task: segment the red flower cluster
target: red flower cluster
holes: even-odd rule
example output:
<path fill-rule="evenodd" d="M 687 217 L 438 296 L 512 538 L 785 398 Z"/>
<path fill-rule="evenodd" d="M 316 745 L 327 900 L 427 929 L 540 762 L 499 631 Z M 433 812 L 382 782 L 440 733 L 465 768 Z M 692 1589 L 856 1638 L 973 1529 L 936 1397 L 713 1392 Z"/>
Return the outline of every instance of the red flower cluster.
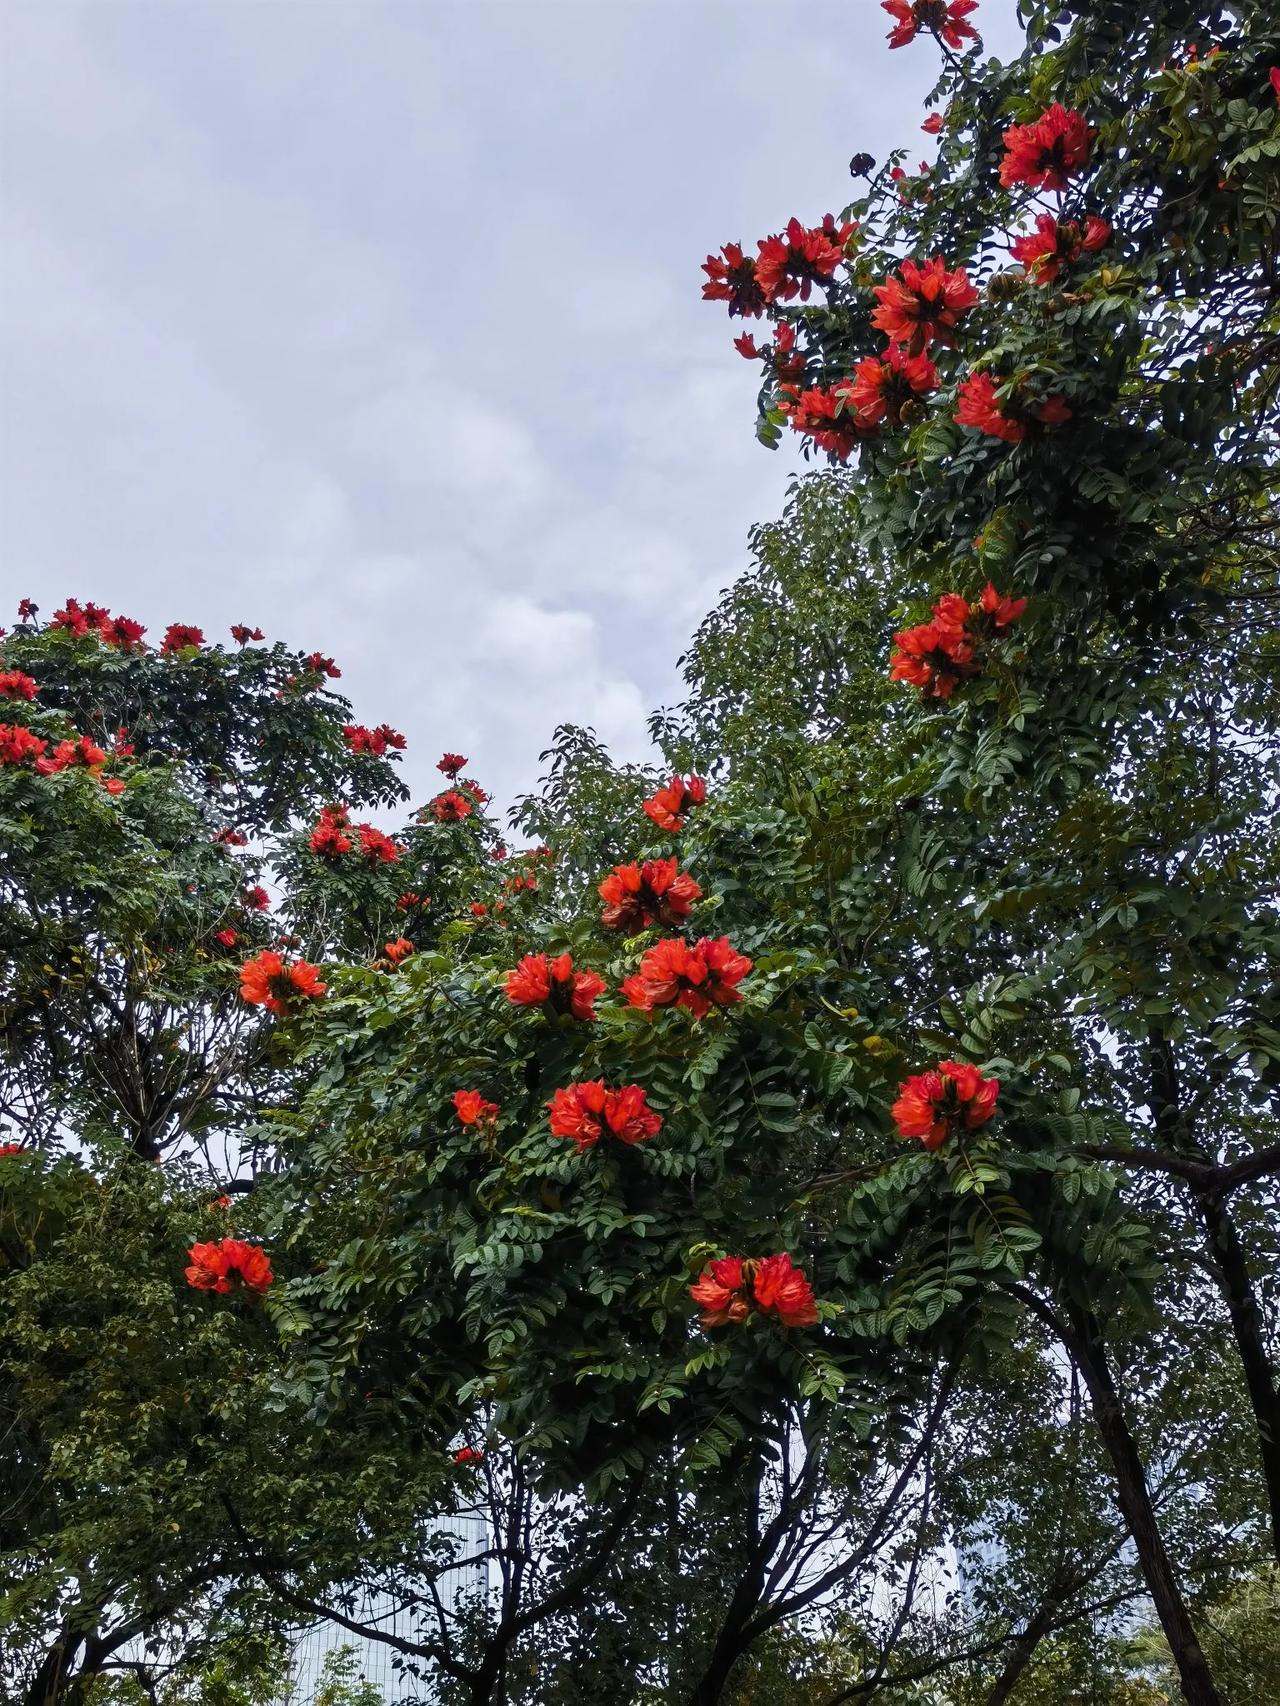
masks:
<path fill-rule="evenodd" d="M 745 255 L 741 245 L 727 242 L 722 248 L 720 256 L 708 255 L 702 269 L 709 277 L 702 290 L 703 300 L 723 300 L 729 304 L 728 311 L 731 316 L 760 317 L 768 302 L 758 282 L 756 260 Z"/>
<path fill-rule="evenodd" d="M 54 775 L 66 769 L 78 766 L 88 769 L 94 776 L 100 773 L 108 758 L 108 753 L 86 736 L 60 741 L 50 755 L 36 757 L 35 768 L 41 775 Z"/>
<path fill-rule="evenodd" d="M 850 397 L 853 380 L 846 379 L 829 388 L 817 387 L 801 390 L 794 386 L 783 387 L 777 406 L 787 419 L 792 429 L 810 438 L 824 451 L 845 462 L 867 430 Z"/>
<path fill-rule="evenodd" d="M 920 355 L 935 341 L 952 348 L 956 342 L 955 331 L 960 319 L 979 301 L 979 293 L 962 266 L 949 273 L 941 256 L 935 256 L 922 266 L 912 260 L 903 261 L 897 276 L 891 276 L 873 292 L 880 305 L 872 315 L 872 324 L 885 333 L 891 344 L 903 344 L 909 355 Z"/>
<path fill-rule="evenodd" d="M 203 633 L 199 627 L 177 623 L 169 625 L 165 632 L 160 649 L 161 655 L 174 655 L 188 648 L 198 648 L 203 646 L 205 642 Z"/>
<path fill-rule="evenodd" d="M 395 841 L 377 828 L 369 825 L 360 825 L 357 830 L 361 855 L 371 864 L 388 864 L 396 862 L 400 856 L 401 849 Z"/>
<path fill-rule="evenodd" d="M 482 805 L 488 801 L 489 797 L 486 791 L 474 780 L 467 778 L 461 778 L 458 782 L 458 788 L 465 790 L 472 799 L 474 803 Z"/>
<path fill-rule="evenodd" d="M 756 283 L 770 305 L 798 297 L 808 302 L 813 284 L 826 285 L 843 260 L 845 246 L 858 227 L 851 223 L 838 224 L 829 213 L 818 226 L 806 228 L 794 216 L 788 223 L 783 234 L 775 234 L 759 241 L 755 273 Z"/>
<path fill-rule="evenodd" d="M 233 1281 L 238 1280 L 244 1288 L 260 1295 L 270 1287 L 274 1277 L 269 1259 L 261 1248 L 235 1238 L 225 1238 L 219 1241 L 193 1244 L 188 1251 L 190 1265 L 184 1270 L 188 1286 L 225 1295 L 233 1290 Z"/>
<path fill-rule="evenodd" d="M 802 1270 L 794 1266 L 788 1253 L 780 1253 L 759 1259 L 728 1257 L 713 1260 L 689 1292 L 702 1311 L 701 1324 L 705 1329 L 747 1321 L 753 1310 L 774 1315 L 784 1328 L 816 1325 L 818 1314 L 811 1287 Z"/>
<path fill-rule="evenodd" d="M 230 629 L 231 636 L 237 643 L 242 646 L 251 641 L 261 641 L 265 639 L 265 635 L 261 629 L 243 624 L 233 624 Z"/>
<path fill-rule="evenodd" d="M 938 385 L 938 373 L 932 361 L 925 354 L 909 355 L 901 345 L 892 343 L 882 357 L 868 356 L 858 363 L 851 383 L 846 382 L 848 403 L 856 410 L 861 425 L 869 429 L 884 423 L 898 427 Z"/>
<path fill-rule="evenodd" d="M 0 1158 L 10 1157 L 24 1153 L 24 1147 L 18 1143 L 10 1142 L 8 1143 L 0 1144 Z"/>
<path fill-rule="evenodd" d="M 243 1000 L 249 1005 L 262 1005 L 275 1014 L 283 1016 L 296 1001 L 320 998 L 329 987 L 319 980 L 318 968 L 304 960 L 287 961 L 275 950 L 266 950 L 241 966 L 240 993 Z"/>
<path fill-rule="evenodd" d="M 320 856 L 331 858 L 337 858 L 351 851 L 354 843 L 348 831 L 351 827 L 348 807 L 338 804 L 324 806 L 309 839 L 310 850 Z"/>
<path fill-rule="evenodd" d="M 92 632 L 105 644 L 128 650 L 139 644 L 146 629 L 141 625 L 127 617 L 112 617 L 108 610 L 91 602 L 81 606 L 77 600 L 68 598 L 63 609 L 55 612 L 50 627 L 67 630 L 75 636 L 80 637 Z M 19 607 L 19 615 L 25 619 L 24 606 L 28 615 L 34 615 L 37 607 L 24 599 Z"/>
<path fill-rule="evenodd" d="M 28 597 L 24 597 L 19 602 L 17 613 L 20 621 L 27 622 L 34 618 L 38 613 L 38 606 Z"/>
<path fill-rule="evenodd" d="M 242 898 L 243 903 L 249 910 L 264 911 L 269 907 L 269 897 L 266 890 L 261 885 L 254 885 L 244 890 Z"/>
<path fill-rule="evenodd" d="M 787 321 L 776 323 L 773 342 L 757 348 L 753 334 L 745 333 L 734 340 L 734 346 L 745 359 L 760 360 L 772 368 L 778 379 L 789 382 L 798 380 L 805 371 L 805 357 L 796 351 L 796 328 Z"/>
<path fill-rule="evenodd" d="M 408 938 L 402 936 L 384 944 L 384 954 L 393 966 L 399 964 L 406 958 L 412 955 L 415 950 L 412 943 Z"/>
<path fill-rule="evenodd" d="M 226 928 L 215 932 L 215 940 L 224 947 L 229 949 L 234 947 L 238 939 L 237 932 L 231 928 Z"/>
<path fill-rule="evenodd" d="M 406 745 L 405 737 L 385 722 L 372 730 L 361 725 L 344 725 L 342 732 L 349 748 L 354 753 L 383 757 L 388 748 L 403 750 Z"/>
<path fill-rule="evenodd" d="M 485 1100 L 477 1090 L 460 1090 L 454 1093 L 452 1100 L 458 1119 L 462 1125 L 490 1129 L 496 1124 L 500 1111 L 499 1105 Z"/>
<path fill-rule="evenodd" d="M 37 691 L 37 683 L 33 678 L 19 670 L 0 671 L 0 697 L 12 699 L 33 700 Z"/>
<path fill-rule="evenodd" d="M 337 679 L 341 677 L 341 670 L 332 659 L 316 651 L 306 656 L 304 660 L 304 666 L 312 673 L 332 679 Z"/>
<path fill-rule="evenodd" d="M 1037 215 L 1035 233 L 1018 238 L 1011 246 L 1011 253 L 1035 282 L 1046 285 L 1056 281 L 1065 267 L 1075 264 L 1084 252 L 1096 252 L 1105 246 L 1113 233 L 1109 222 L 1095 216 L 1088 216 L 1083 225 L 1075 219 L 1062 220 L 1048 212 Z"/>
<path fill-rule="evenodd" d="M 1004 633 L 1025 611 L 1027 600 L 1002 597 L 989 580 L 977 604 L 971 605 L 960 594 L 946 593 L 934 604 L 932 621 L 897 633 L 890 671 L 891 680 L 904 680 L 922 689 L 926 697 L 950 698 L 961 681 L 979 673 L 981 665 L 978 653 L 984 641 Z"/>
<path fill-rule="evenodd" d="M 691 774 L 687 779 L 677 774 L 666 787 L 659 788 L 655 794 L 643 803 L 643 809 L 652 822 L 662 829 L 675 833 L 683 829 L 686 816 L 691 809 L 704 803 L 706 796 L 706 784 L 700 777 Z"/>
<path fill-rule="evenodd" d="M 546 1005 L 559 1014 L 567 1012 L 579 1020 L 590 1021 L 595 1019 L 594 1002 L 605 990 L 605 982 L 596 972 L 586 971 L 575 972 L 571 955 L 564 953 L 549 961 L 545 954 L 526 954 L 507 975 L 504 988 L 509 1000 L 517 1005 Z"/>
<path fill-rule="evenodd" d="M 651 1012 L 661 1006 L 681 1006 L 701 1019 L 714 1007 L 725 1007 L 742 1001 L 737 986 L 752 968 L 752 961 L 734 950 L 726 936 L 715 940 L 703 939 L 692 945 L 677 938 L 664 939 L 646 952 L 637 972 L 623 982 L 622 992 L 632 1006 Z"/>
<path fill-rule="evenodd" d="M 897 20 L 887 39 L 891 50 L 911 43 L 922 28 L 932 33 L 953 50 L 959 50 L 966 40 L 979 41 L 978 31 L 965 20 L 977 7 L 977 0 L 882 0 L 882 8 Z"/>
<path fill-rule="evenodd" d="M 899 1097 L 892 1107 L 892 1114 L 900 1137 L 918 1139 L 927 1150 L 936 1150 L 955 1129 L 974 1130 L 985 1124 L 995 1111 L 999 1090 L 999 1080 L 984 1078 L 975 1066 L 944 1060 L 937 1069 L 910 1078 L 899 1086 Z"/>
<path fill-rule="evenodd" d="M 48 742 L 35 735 L 29 728 L 21 725 L 0 723 L 0 765 L 20 765 L 29 760 L 36 760 L 46 751 Z"/>
<path fill-rule="evenodd" d="M 579 1153 L 589 1149 L 607 1132 L 619 1141 L 629 1145 L 644 1142 L 656 1135 L 663 1123 L 662 1117 L 648 1108 L 645 1089 L 635 1084 L 608 1090 L 602 1080 L 577 1083 L 557 1090 L 548 1106 L 550 1113 L 549 1125 L 553 1135 L 573 1139 Z"/>
<path fill-rule="evenodd" d="M 427 808 L 438 822 L 458 822 L 470 815 L 474 809 L 471 801 L 458 791 L 452 789 L 441 793 L 432 800 Z"/>
<path fill-rule="evenodd" d="M 1090 129 L 1081 113 L 1064 109 L 1060 103 L 1054 103 L 1033 124 L 1009 126 L 1004 133 L 1005 154 L 1001 165 L 1000 182 L 1007 189 L 1023 183 L 1034 189 L 1064 190 L 1072 175 L 1084 169 L 1088 162 L 1094 131 Z"/>
<path fill-rule="evenodd" d="M 1055 394 L 1024 406 L 1010 400 L 1000 402 L 996 381 L 988 371 L 978 371 L 969 375 L 958 387 L 958 405 L 954 418 L 958 424 L 974 427 L 989 436 L 994 436 L 1008 443 L 1019 443 L 1025 437 L 1028 425 L 1035 420 L 1045 425 L 1061 424 L 1072 417 L 1072 410 L 1060 395 Z"/>
<path fill-rule="evenodd" d="M 935 136 L 940 134 L 944 126 L 945 120 L 943 113 L 935 111 L 929 115 L 919 128 L 928 135 Z"/>
<path fill-rule="evenodd" d="M 451 780 L 458 776 L 467 763 L 467 759 L 463 756 L 453 753 L 445 752 L 438 762 L 436 768 Z"/>
<path fill-rule="evenodd" d="M 232 827 L 225 827 L 217 832 L 213 838 L 214 845 L 243 846 L 247 845 L 248 838 L 240 831 Z"/>
<path fill-rule="evenodd" d="M 600 920 L 605 928 L 633 935 L 655 922 L 678 929 L 703 891 L 690 875 L 679 872 L 676 858 L 618 865 L 598 886 L 598 892 L 606 904 Z"/>
<path fill-rule="evenodd" d="M 396 904 L 398 910 L 407 911 L 429 904 L 430 897 L 424 897 L 415 891 L 406 891 L 397 897 Z"/>
<path fill-rule="evenodd" d="M 465 1466 L 483 1461 L 484 1454 L 482 1450 L 464 1446 L 454 1453 L 453 1461 L 456 1465 Z"/>

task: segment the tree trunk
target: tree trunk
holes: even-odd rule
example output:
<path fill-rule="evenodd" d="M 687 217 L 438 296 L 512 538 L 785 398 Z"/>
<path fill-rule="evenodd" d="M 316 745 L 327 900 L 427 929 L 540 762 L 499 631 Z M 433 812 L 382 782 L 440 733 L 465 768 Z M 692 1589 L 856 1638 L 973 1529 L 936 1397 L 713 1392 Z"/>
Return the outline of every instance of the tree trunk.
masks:
<path fill-rule="evenodd" d="M 1004 1706 L 1033 1656 L 1035 1650 L 1052 1628 L 1057 1604 L 1055 1593 L 1051 1589 L 1045 1596 L 1028 1626 L 1014 1641 L 1008 1657 L 986 1701 L 984 1706 Z"/>
<path fill-rule="evenodd" d="M 1274 1551 L 1280 1561 L 1280 1401 L 1266 1347 L 1261 1316 L 1240 1237 L 1227 1209 L 1209 1192 L 1195 1191 L 1194 1196 L 1197 1213 L 1208 1238 L 1215 1275 L 1228 1310 L 1255 1418 L 1264 1478 L 1269 1503 Z"/>
<path fill-rule="evenodd" d="M 1076 1360 L 1091 1397 L 1094 1418 L 1112 1462 L 1120 1508 L 1136 1548 L 1142 1572 L 1177 1667 L 1187 1706 L 1222 1706 L 1161 1537 L 1141 1459 L 1127 1423 L 1096 1319 L 1087 1311 L 1069 1303 L 1066 1310 L 1070 1326 L 1066 1344 Z"/>

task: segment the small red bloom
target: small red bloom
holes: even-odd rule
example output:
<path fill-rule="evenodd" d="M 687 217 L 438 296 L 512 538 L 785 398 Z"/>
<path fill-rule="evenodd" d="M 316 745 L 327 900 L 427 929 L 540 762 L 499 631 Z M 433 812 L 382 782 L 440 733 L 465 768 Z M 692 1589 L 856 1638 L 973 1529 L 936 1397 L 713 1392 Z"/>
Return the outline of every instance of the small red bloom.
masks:
<path fill-rule="evenodd" d="M 79 766 L 87 769 L 95 776 L 107 762 L 108 754 L 87 736 L 60 741 L 51 754 L 36 757 L 35 768 L 41 775 L 53 775 L 72 767 Z"/>
<path fill-rule="evenodd" d="M 490 850 L 489 855 L 490 860 L 494 862 L 503 862 L 509 857 L 509 850 L 504 842 L 498 840 Z"/>
<path fill-rule="evenodd" d="M 398 910 L 408 911 L 426 904 L 420 894 L 414 891 L 406 891 L 397 897 L 396 904 Z"/>
<path fill-rule="evenodd" d="M 269 1259 L 261 1248 L 235 1238 L 225 1238 L 219 1241 L 193 1244 L 188 1251 L 190 1264 L 185 1271 L 188 1286 L 225 1295 L 233 1290 L 233 1281 L 238 1280 L 244 1288 L 260 1295 L 270 1287 L 274 1277 Z"/>
<path fill-rule="evenodd" d="M 866 357 L 858 363 L 848 393 L 849 399 L 864 422 L 873 426 L 883 422 L 896 427 L 902 423 L 904 408 L 931 393 L 938 385 L 937 369 L 927 355 L 907 355 L 901 345 L 891 344 L 882 357 Z"/>
<path fill-rule="evenodd" d="M 484 1454 L 482 1450 L 469 1447 L 462 1447 L 453 1456 L 454 1463 L 461 1466 L 468 1465 L 482 1461 Z"/>
<path fill-rule="evenodd" d="M 0 1144 L 0 1158 L 11 1157 L 25 1153 L 24 1146 L 18 1143 L 10 1142 L 8 1143 Z"/>
<path fill-rule="evenodd" d="M 703 892 L 690 875 L 679 872 L 676 858 L 617 866 L 597 887 L 606 904 L 600 919 L 605 928 L 634 935 L 656 921 L 671 929 L 679 927 Z"/>
<path fill-rule="evenodd" d="M 312 673 L 334 679 L 340 678 L 342 673 L 332 658 L 326 656 L 316 651 L 306 656 L 304 660 L 305 667 Z"/>
<path fill-rule="evenodd" d="M 847 378 L 829 388 L 815 387 L 803 391 L 792 384 L 784 387 L 777 406 L 787 419 L 792 429 L 813 440 L 820 449 L 841 461 L 847 461 L 853 450 L 870 429 L 863 421 L 850 398 L 853 379 Z"/>
<path fill-rule="evenodd" d="M 312 852 L 327 858 L 337 858 L 351 851 L 354 845 L 351 835 L 346 832 L 351 828 L 348 809 L 341 805 L 330 805 L 323 808 L 309 839 L 309 845 Z"/>
<path fill-rule="evenodd" d="M 1280 67 L 1276 67 L 1269 70 L 1269 77 L 1270 83 L 1278 103 L 1280 103 Z"/>
<path fill-rule="evenodd" d="M 692 774 L 686 779 L 679 775 L 673 775 L 671 782 L 643 803 L 644 812 L 658 827 L 673 833 L 683 829 L 685 819 L 691 808 L 703 804 L 706 796 L 706 784 L 700 777 Z"/>
<path fill-rule="evenodd" d="M 402 936 L 384 944 L 384 953 L 386 957 L 393 965 L 397 965 L 414 952 L 413 944 L 409 939 Z"/>
<path fill-rule="evenodd" d="M 926 351 L 933 340 L 953 348 L 956 342 L 955 330 L 961 318 L 979 301 L 979 293 L 963 267 L 948 272 L 941 256 L 935 256 L 922 266 L 911 260 L 903 261 L 897 276 L 892 275 L 873 292 L 880 305 L 872 315 L 872 324 L 885 333 L 891 343 L 905 345 L 909 355 L 918 355 Z"/>
<path fill-rule="evenodd" d="M 723 246 L 720 256 L 708 255 L 701 269 L 708 275 L 701 294 L 704 300 L 727 301 L 729 314 L 745 317 L 759 317 L 766 307 L 766 297 L 758 282 L 756 262 L 745 254 L 740 244 L 728 243 Z"/>
<path fill-rule="evenodd" d="M 19 602 L 17 613 L 20 621 L 25 622 L 32 620 L 38 613 L 39 608 L 30 598 L 24 597 Z"/>
<path fill-rule="evenodd" d="M 63 609 L 55 611 L 50 625 L 54 628 L 65 629 L 77 637 L 88 634 L 91 624 L 90 613 L 95 611 L 96 607 L 82 608 L 76 599 L 68 598 Z"/>
<path fill-rule="evenodd" d="M 268 892 L 261 885 L 254 885 L 245 889 L 242 896 L 242 902 L 249 910 L 258 911 L 265 911 L 270 905 Z"/>
<path fill-rule="evenodd" d="M 447 777 L 451 779 L 455 779 L 467 763 L 467 759 L 460 755 L 446 751 L 438 762 L 436 767 Z"/>
<path fill-rule="evenodd" d="M 482 918 L 488 915 L 488 908 L 485 903 L 476 901 L 471 903 L 470 909 L 473 915 L 478 918 Z"/>
<path fill-rule="evenodd" d="M 959 50 L 966 40 L 979 41 L 978 31 L 965 20 L 977 7 L 977 0 L 882 0 L 882 8 L 897 20 L 887 39 L 892 50 L 910 43 L 922 29 L 934 34 L 950 48 Z"/>
<path fill-rule="evenodd" d="M 1094 131 L 1090 129 L 1081 113 L 1064 109 L 1060 103 L 1054 103 L 1033 124 L 1009 126 L 1004 133 L 1005 153 L 1000 172 L 1000 182 L 1007 189 L 1023 183 L 1034 189 L 1064 190 L 1072 175 L 1084 169 L 1088 162 Z"/>
<path fill-rule="evenodd" d="M 261 641 L 265 639 L 263 631 L 259 628 L 237 623 L 232 625 L 230 629 L 231 636 L 241 647 L 251 641 Z"/>
<path fill-rule="evenodd" d="M 927 117 L 920 127 L 923 132 L 932 136 L 940 134 L 944 125 L 944 115 L 940 112 L 934 112 Z"/>
<path fill-rule="evenodd" d="M 1035 234 L 1020 237 L 1011 246 L 1012 255 L 1038 284 L 1050 284 L 1058 278 L 1064 268 L 1078 261 L 1082 253 L 1099 251 L 1111 237 L 1112 227 L 1108 222 L 1090 215 L 1082 225 L 1078 220 L 1060 220 L 1049 212 L 1037 215 Z"/>
<path fill-rule="evenodd" d="M 459 1090 L 451 1097 L 459 1121 L 462 1125 L 489 1128 L 496 1124 L 500 1111 L 499 1105 L 485 1100 L 478 1090 Z"/>
<path fill-rule="evenodd" d="M 899 1097 L 891 1110 L 901 1138 L 917 1138 L 927 1150 L 936 1150 L 955 1129 L 974 1130 L 986 1123 L 994 1113 L 999 1091 L 999 1080 L 983 1078 L 976 1066 L 944 1060 L 937 1069 L 908 1079 L 899 1086 Z"/>
<path fill-rule="evenodd" d="M 780 1253 L 759 1259 L 721 1258 L 712 1261 L 689 1292 L 702 1311 L 701 1324 L 705 1329 L 745 1322 L 754 1309 L 763 1314 L 774 1314 L 781 1325 L 788 1328 L 815 1325 L 819 1317 L 811 1288 L 803 1270 L 795 1267 L 788 1253 Z"/>
<path fill-rule="evenodd" d="M 1001 402 L 997 395 L 997 384 L 990 372 L 978 371 L 969 375 L 958 387 L 958 406 L 954 417 L 958 424 L 974 427 L 986 434 L 1010 443 L 1020 443 L 1025 436 L 1028 422 L 1037 420 L 1045 425 L 1060 424 L 1071 417 L 1072 412 L 1064 398 L 1055 394 L 1028 405 L 1009 401 Z"/>
<path fill-rule="evenodd" d="M 227 827 L 218 831 L 212 839 L 215 844 L 231 846 L 247 846 L 247 837 L 241 832 L 235 828 Z"/>
<path fill-rule="evenodd" d="M 162 655 L 176 655 L 188 647 L 195 648 L 202 647 L 205 643 L 202 631 L 199 627 L 177 623 L 169 624 L 165 632 L 160 649 Z"/>
<path fill-rule="evenodd" d="M 755 269 L 755 280 L 768 303 L 791 300 L 797 296 L 808 302 L 813 284 L 827 285 L 844 259 L 844 247 L 857 228 L 850 222 L 837 226 L 834 216 L 827 214 L 819 226 L 806 229 L 796 217 L 789 221 L 784 234 L 770 236 L 758 242 L 759 254 Z"/>
<path fill-rule="evenodd" d="M 712 1006 L 725 1007 L 742 1001 L 737 986 L 752 968 L 752 961 L 734 950 L 726 936 L 715 940 L 705 939 L 691 945 L 678 938 L 664 939 L 646 952 L 636 973 L 623 982 L 622 991 L 631 1005 L 652 1013 L 657 1007 L 674 1005 L 688 1009 L 697 1018 L 705 1017 Z"/>
<path fill-rule="evenodd" d="M 1016 600 L 1000 595 L 989 579 L 981 595 L 980 604 L 981 610 L 992 617 L 995 631 L 1000 634 L 1023 615 L 1028 601 L 1024 598 Z"/>
<path fill-rule="evenodd" d="M 431 801 L 428 809 L 438 822 L 458 822 L 470 815 L 474 809 L 472 802 L 456 790 L 447 790 Z"/>
<path fill-rule="evenodd" d="M 237 941 L 237 932 L 229 927 L 216 932 L 215 938 L 220 944 L 229 949 L 234 947 Z"/>
<path fill-rule="evenodd" d="M 33 678 L 19 670 L 0 671 L 0 697 L 14 699 L 33 700 L 37 691 L 37 683 Z"/>
<path fill-rule="evenodd" d="M 231 1207 L 232 1200 L 230 1196 L 225 1194 L 211 1200 L 207 1206 L 212 1210 L 216 1209 L 224 1211 Z"/>
<path fill-rule="evenodd" d="M 117 797 L 126 791 L 127 785 L 123 778 L 113 776 L 100 778 L 103 787 L 110 796 Z"/>
<path fill-rule="evenodd" d="M 458 788 L 466 791 L 476 804 L 482 805 L 488 802 L 489 797 L 486 791 L 474 780 L 467 778 L 460 778 L 457 784 Z"/>
<path fill-rule="evenodd" d="M 549 1125 L 553 1135 L 573 1139 L 579 1153 L 591 1148 L 606 1132 L 625 1144 L 636 1144 L 652 1138 L 662 1126 L 662 1117 L 649 1109 L 644 1088 L 633 1084 L 611 1091 L 602 1080 L 582 1082 L 558 1089 L 547 1106 L 550 1111 Z"/>
<path fill-rule="evenodd" d="M 97 631 L 102 642 L 124 651 L 130 651 L 139 646 L 146 631 L 144 626 L 129 618 L 123 616 L 111 617 L 104 612 L 97 624 Z"/>
<path fill-rule="evenodd" d="M 314 999 L 324 994 L 328 986 L 319 980 L 317 967 L 303 960 L 287 961 L 275 950 L 266 950 L 245 963 L 241 968 L 240 991 L 243 1000 L 249 1005 L 262 1005 L 277 1015 L 284 1015 L 296 1001 Z"/>
<path fill-rule="evenodd" d="M 371 864 L 389 864 L 399 860 L 401 850 L 396 842 L 379 829 L 369 825 L 360 825 L 357 830 L 362 858 Z"/>
<path fill-rule="evenodd" d="M 588 971 L 574 972 L 571 954 L 565 953 L 551 960 L 544 954 L 527 954 L 507 976 L 504 988 L 511 1003 L 522 1005 L 549 1005 L 554 1012 L 568 1012 L 580 1020 L 589 1021 L 595 1019 L 594 1002 L 607 986 L 598 974 Z"/>

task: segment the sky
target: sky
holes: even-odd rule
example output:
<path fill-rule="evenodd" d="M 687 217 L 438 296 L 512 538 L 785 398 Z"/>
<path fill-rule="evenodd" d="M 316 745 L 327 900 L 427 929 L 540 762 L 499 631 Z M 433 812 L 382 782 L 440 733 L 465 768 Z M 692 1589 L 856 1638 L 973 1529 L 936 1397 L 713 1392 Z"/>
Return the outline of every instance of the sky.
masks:
<path fill-rule="evenodd" d="M 434 759 L 445 748 L 468 754 L 471 772 L 505 802 L 536 779 L 539 753 L 560 721 L 591 724 L 619 758 L 647 757 L 646 713 L 679 697 L 677 657 L 718 591 L 748 567 L 748 528 L 779 514 L 799 456 L 762 450 L 752 436 L 757 369 L 736 355 L 724 306 L 699 300 L 706 252 L 836 210 L 852 195 L 847 163 L 853 152 L 935 151 L 918 129 L 939 58 L 929 39 L 890 53 L 875 0 L 6 0 L 0 3 L 0 625 L 25 594 L 49 612 L 68 595 L 103 603 L 159 632 L 176 619 L 221 638 L 236 620 L 337 659 L 359 720 L 403 729 L 415 802 L 435 791 Z M 978 17 L 991 52 L 1017 49 L 1012 0 L 986 0 Z"/>

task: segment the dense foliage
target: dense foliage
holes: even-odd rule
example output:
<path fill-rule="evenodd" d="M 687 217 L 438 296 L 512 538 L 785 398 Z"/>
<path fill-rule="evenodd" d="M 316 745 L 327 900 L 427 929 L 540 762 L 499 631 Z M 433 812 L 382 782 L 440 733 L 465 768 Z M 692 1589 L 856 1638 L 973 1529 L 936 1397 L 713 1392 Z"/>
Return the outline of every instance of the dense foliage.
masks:
<path fill-rule="evenodd" d="M 123 620 L 70 600 L 46 628 L 29 609 L 4 645 L 0 781 L 4 1052 L 0 1108 L 18 1147 L 0 1158 L 4 1430 L 7 1664 L 26 1701 L 87 1700 L 127 1662 L 139 1683 L 260 1656 L 291 1625 L 323 1617 L 387 1646 L 453 1702 L 1008 1700 L 1245 1706 L 1277 1686 L 1271 1615 L 1280 1542 L 1280 1408 L 1275 1367 L 1280 996 L 1276 440 L 1280 386 L 1280 31 L 1265 4 L 1026 4 L 1027 52 L 1009 65 L 982 59 L 973 0 L 890 0 L 891 50 L 943 52 L 925 168 L 854 157 L 861 194 L 838 214 L 708 256 L 704 294 L 744 321 L 738 352 L 763 364 L 759 436 L 798 432 L 819 460 L 689 648 L 686 702 L 653 718 L 663 774 L 617 769 L 587 730 L 559 731 L 543 785 L 512 814 L 526 850 L 506 858 L 463 757 L 445 753 L 441 793 L 392 832 L 353 814 L 400 806 L 396 730 L 363 727 L 327 685 L 337 667 L 237 631 L 234 651 L 176 624 L 155 651 Z M 360 1608 L 389 1593 L 401 1616 L 375 1626 Z"/>

